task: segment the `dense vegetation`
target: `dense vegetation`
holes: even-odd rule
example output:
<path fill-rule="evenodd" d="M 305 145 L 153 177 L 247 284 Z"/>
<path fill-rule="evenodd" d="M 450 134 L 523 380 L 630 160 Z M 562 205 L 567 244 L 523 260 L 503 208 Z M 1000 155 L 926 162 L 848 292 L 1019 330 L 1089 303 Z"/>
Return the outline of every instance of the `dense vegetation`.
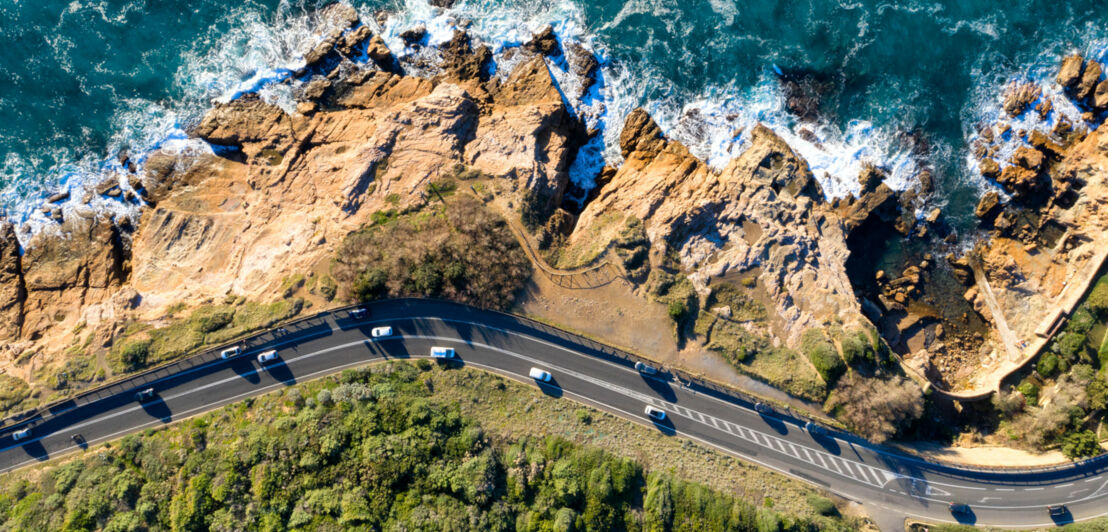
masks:
<path fill-rule="evenodd" d="M 1012 384 L 993 397 L 992 405 L 999 420 L 998 431 L 1014 444 L 1038 451 L 1056 447 L 1073 460 L 1103 453 L 1098 441 L 1102 438 L 1097 433 L 1108 408 L 1108 335 L 1103 324 L 1108 320 L 1108 275 L 1101 275 L 1084 302 L 1073 312 L 1063 329 L 1033 364 Z"/>
<path fill-rule="evenodd" d="M 461 415 L 457 404 L 434 399 L 429 361 L 417 364 L 397 363 L 344 372 L 341 376 L 292 388 L 286 392 L 240 403 L 165 430 L 127 437 L 118 443 L 57 466 L 7 475 L 0 479 L 0 519 L 4 530 L 284 530 L 386 530 L 791 530 L 846 529 L 836 518 L 796 519 L 661 472 L 647 471 L 638 463 L 554 437 L 509 439 L 485 432 L 476 422 Z M 838 514 L 830 501 L 811 494 L 808 502 L 821 516 Z"/>
<path fill-rule="evenodd" d="M 416 211 L 402 213 L 390 211 L 376 213 L 371 224 L 347 236 L 336 256 L 332 270 L 339 283 L 347 288 L 347 298 L 355 300 L 370 300 L 387 297 L 412 296 L 443 298 L 484 307 L 501 309 L 509 307 L 531 272 L 530 262 L 505 221 L 468 194 L 452 194 L 444 204 L 431 203 Z"/>

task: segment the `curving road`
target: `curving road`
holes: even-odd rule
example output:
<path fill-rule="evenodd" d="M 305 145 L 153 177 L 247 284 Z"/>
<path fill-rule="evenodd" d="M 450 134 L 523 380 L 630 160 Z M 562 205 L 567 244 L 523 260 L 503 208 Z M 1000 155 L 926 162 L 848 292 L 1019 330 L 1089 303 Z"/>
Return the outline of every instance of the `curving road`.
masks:
<path fill-rule="evenodd" d="M 378 360 L 426 357 L 432 345 L 455 347 L 460 363 L 527 382 L 530 367 L 546 369 L 554 376 L 551 384 L 536 384 L 545 393 L 582 402 L 658 429 L 660 437 L 679 435 L 821 487 L 866 506 L 886 530 L 897 526 L 907 517 L 940 522 L 958 522 L 1005 527 L 1030 527 L 1085 520 L 1108 514 L 1108 460 L 1093 460 L 1062 468 L 1033 471 L 971 471 L 922 461 L 839 432 L 816 436 L 803 429 L 803 422 L 784 413 L 758 414 L 750 402 L 695 384 L 686 386 L 663 375 L 648 377 L 638 374 L 624 355 L 587 339 L 509 315 L 439 301 L 401 300 L 371 304 L 369 315 L 357 320 L 344 311 L 325 313 L 290 325 L 284 334 L 268 333 L 248 339 L 246 354 L 226 362 L 211 352 L 54 408 L 21 423 L 0 429 L 0 471 L 9 471 L 78 449 L 70 437 L 79 432 L 90 445 L 201 413 L 241 399 Z M 666 423 L 653 423 L 642 414 L 646 405 L 655 405 L 669 413 Z M 280 361 L 262 368 L 254 355 L 271 347 L 278 350 Z M 134 400 L 135 390 L 153 386 L 158 398 L 142 405 Z M 952 502 L 969 504 L 972 511 L 955 519 L 947 506 Z M 393 337 L 371 339 L 371 327 L 392 325 Z M 1045 508 L 1053 504 L 1066 504 L 1068 514 L 1052 519 Z M 30 426 L 32 437 L 15 442 L 12 432 Z"/>

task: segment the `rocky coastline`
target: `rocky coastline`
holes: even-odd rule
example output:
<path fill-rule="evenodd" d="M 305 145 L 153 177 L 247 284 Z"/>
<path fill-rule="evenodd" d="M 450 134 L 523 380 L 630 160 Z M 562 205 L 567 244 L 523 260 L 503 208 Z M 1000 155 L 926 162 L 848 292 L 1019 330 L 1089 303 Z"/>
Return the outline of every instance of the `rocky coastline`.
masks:
<path fill-rule="evenodd" d="M 594 134 L 569 108 L 546 62 L 565 59 L 585 91 L 597 79 L 598 61 L 586 50 L 563 47 L 548 27 L 515 51 L 510 74 L 490 75 L 491 52 L 461 31 L 417 65 L 403 64 L 349 7 L 334 3 L 323 14 L 334 28 L 306 58 L 294 114 L 250 94 L 214 107 L 191 132 L 213 148 L 209 154 L 158 152 L 87 192 L 116 198 L 142 209 L 140 221 L 78 209 L 62 213 L 52 197 L 45 208 L 58 225 L 21 244 L 11 223 L 0 224 L 0 370 L 33 383 L 42 367 L 61 367 L 75 342 L 97 352 L 109 351 L 129 323 L 159 321 L 169 307 L 242 296 L 265 300 L 291 275 L 325 270 L 342 238 L 371 222 L 374 213 L 425 204 L 436 182 L 468 171 L 494 179 L 496 201 L 546 243 L 569 247 L 587 245 L 618 252 L 631 228 L 644 234 L 642 256 L 622 262 L 625 276 L 647 293 L 653 271 L 687 276 L 700 300 L 706 301 L 716 281 L 738 273 L 749 277 L 751 294 L 769 310 L 764 332 L 778 345 L 799 349 L 808 331 L 835 329 L 882 337 L 909 370 L 949 393 L 996 391 L 1001 377 L 1033 356 L 1043 323 L 1060 320 L 1081 284 L 1099 270 L 1107 246 L 1108 134 L 1081 124 L 1060 125 L 1052 131 L 1014 131 L 1004 123 L 983 126 L 977 152 L 983 176 L 999 185 L 976 206 L 982 235 L 969 252 L 939 209 L 923 209 L 935 186 L 925 170 L 915 190 L 892 191 L 879 164 L 859 174 L 861 195 L 827 201 L 806 162 L 770 129 L 759 126 L 746 133 L 750 148 L 721 169 L 714 169 L 664 133 L 645 110 L 636 110 L 626 118 L 619 140 L 623 163 L 603 170 L 583 203 L 571 201 L 568 171 L 580 147 Z M 1058 81 L 1094 122 L 1108 104 L 1108 81 L 1097 82 L 1102 65 L 1072 56 L 1061 65 Z M 1051 101 L 1033 88 L 1012 86 L 1004 109 L 1011 114 L 1051 112 Z M 1027 140 L 1008 160 L 998 160 L 991 140 L 1016 136 Z M 815 108 L 796 87 L 789 104 L 807 118 Z M 403 34 L 406 46 L 423 47 L 425 29 L 413 28 Z M 893 264 L 879 260 L 893 243 L 906 249 Z"/>

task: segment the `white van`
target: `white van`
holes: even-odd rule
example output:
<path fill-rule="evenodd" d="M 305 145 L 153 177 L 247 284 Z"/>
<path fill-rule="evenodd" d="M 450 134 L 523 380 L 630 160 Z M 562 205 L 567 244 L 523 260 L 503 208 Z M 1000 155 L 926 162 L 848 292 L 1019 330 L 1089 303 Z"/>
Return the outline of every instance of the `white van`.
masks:
<path fill-rule="evenodd" d="M 455 351 L 453 348 L 445 347 L 440 347 L 436 346 L 431 348 L 430 352 L 430 356 L 434 358 L 452 359 L 455 358 Z"/>
<path fill-rule="evenodd" d="M 380 327 L 376 327 L 371 330 L 371 336 L 374 338 L 387 337 L 392 335 L 393 333 L 392 327 L 388 326 L 384 326 Z"/>
<path fill-rule="evenodd" d="M 231 348 L 225 349 L 221 352 L 221 359 L 229 359 L 240 354 L 242 349 L 238 346 L 236 346 Z"/>
<path fill-rule="evenodd" d="M 275 360 L 279 357 L 276 350 L 269 350 L 259 354 L 257 357 L 257 361 L 261 364 L 265 364 Z"/>
<path fill-rule="evenodd" d="M 25 428 L 15 432 L 12 435 L 14 441 L 18 441 L 26 439 L 31 436 L 31 428 Z"/>
<path fill-rule="evenodd" d="M 550 373 L 546 371 L 542 370 L 538 368 L 532 367 L 529 372 L 529 375 L 531 378 L 541 382 L 549 382 L 552 377 Z"/>

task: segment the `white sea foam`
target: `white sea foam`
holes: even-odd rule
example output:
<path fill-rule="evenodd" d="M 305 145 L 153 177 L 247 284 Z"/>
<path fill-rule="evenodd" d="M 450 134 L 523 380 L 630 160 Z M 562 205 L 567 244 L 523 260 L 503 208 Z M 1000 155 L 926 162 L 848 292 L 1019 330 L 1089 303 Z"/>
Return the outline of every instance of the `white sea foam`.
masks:
<path fill-rule="evenodd" d="M 430 6 L 426 0 L 402 0 L 381 24 L 369 7 L 361 7 L 361 20 L 384 38 L 388 47 L 402 60 L 426 59 L 435 53 L 427 47 L 406 47 L 399 34 L 419 24 L 427 28 L 426 44 L 434 46 L 450 40 L 457 29 L 466 29 L 477 44 L 486 43 L 494 53 L 497 76 L 505 76 L 520 59 L 514 51 L 545 25 L 552 25 L 561 44 L 576 43 L 595 54 L 601 64 L 598 82 L 582 95 L 581 81 L 572 74 L 565 58 L 548 59 L 548 66 L 572 111 L 600 134 L 582 149 L 569 174 L 584 189 L 592 188 L 594 176 L 604 164 L 619 164 L 618 136 L 625 118 L 635 107 L 646 107 L 669 137 L 682 142 L 714 167 L 721 167 L 746 148 L 750 130 L 760 122 L 784 138 L 807 162 L 829 198 L 858 193 L 857 174 L 866 161 L 889 170 L 889 185 L 899 190 L 914 187 L 921 164 L 897 139 L 897 124 L 875 125 L 858 117 L 842 124 L 801 124 L 785 109 L 782 92 L 773 65 L 766 65 L 759 81 L 749 88 L 730 85 L 708 87 L 696 95 L 668 91 L 664 97 L 644 102 L 643 95 L 658 93 L 653 89 L 672 85 L 662 74 L 612 59 L 604 43 L 591 33 L 581 7 L 570 0 L 555 0 L 506 6 L 492 0 L 462 0 L 449 10 Z M 213 101 L 226 101 L 251 91 L 289 111 L 294 107 L 290 83 L 280 83 L 303 65 L 303 57 L 327 31 L 313 14 L 281 4 L 276 15 L 267 17 L 246 8 L 233 8 L 227 16 L 229 32 L 202 36 L 175 77 L 182 96 L 176 103 L 128 102 L 116 120 L 117 134 L 112 140 L 109 157 L 82 159 L 59 166 L 50 179 L 22 180 L 1 192 L 12 219 L 42 226 L 48 221 L 37 208 L 38 201 L 15 201 L 19 198 L 41 198 L 47 191 L 62 188 L 76 190 L 119 170 L 114 154 L 125 147 L 139 165 L 152 149 L 205 149 L 187 138 L 185 131 Z M 648 8 L 657 16 L 659 3 L 627 2 L 613 23 Z M 129 215 L 135 206 L 98 198 L 104 209 Z M 987 34 L 995 32 L 992 20 L 975 21 L 972 30 Z M 4 164 L 5 172 L 17 171 L 22 165 L 10 155 Z M 733 15 L 722 3 L 711 4 L 725 18 Z M 1059 114 L 1072 111 L 1060 108 L 1064 98 L 1054 98 Z M 989 106 L 973 118 L 988 119 Z M 867 21 L 859 21 L 859 33 L 865 36 Z"/>

